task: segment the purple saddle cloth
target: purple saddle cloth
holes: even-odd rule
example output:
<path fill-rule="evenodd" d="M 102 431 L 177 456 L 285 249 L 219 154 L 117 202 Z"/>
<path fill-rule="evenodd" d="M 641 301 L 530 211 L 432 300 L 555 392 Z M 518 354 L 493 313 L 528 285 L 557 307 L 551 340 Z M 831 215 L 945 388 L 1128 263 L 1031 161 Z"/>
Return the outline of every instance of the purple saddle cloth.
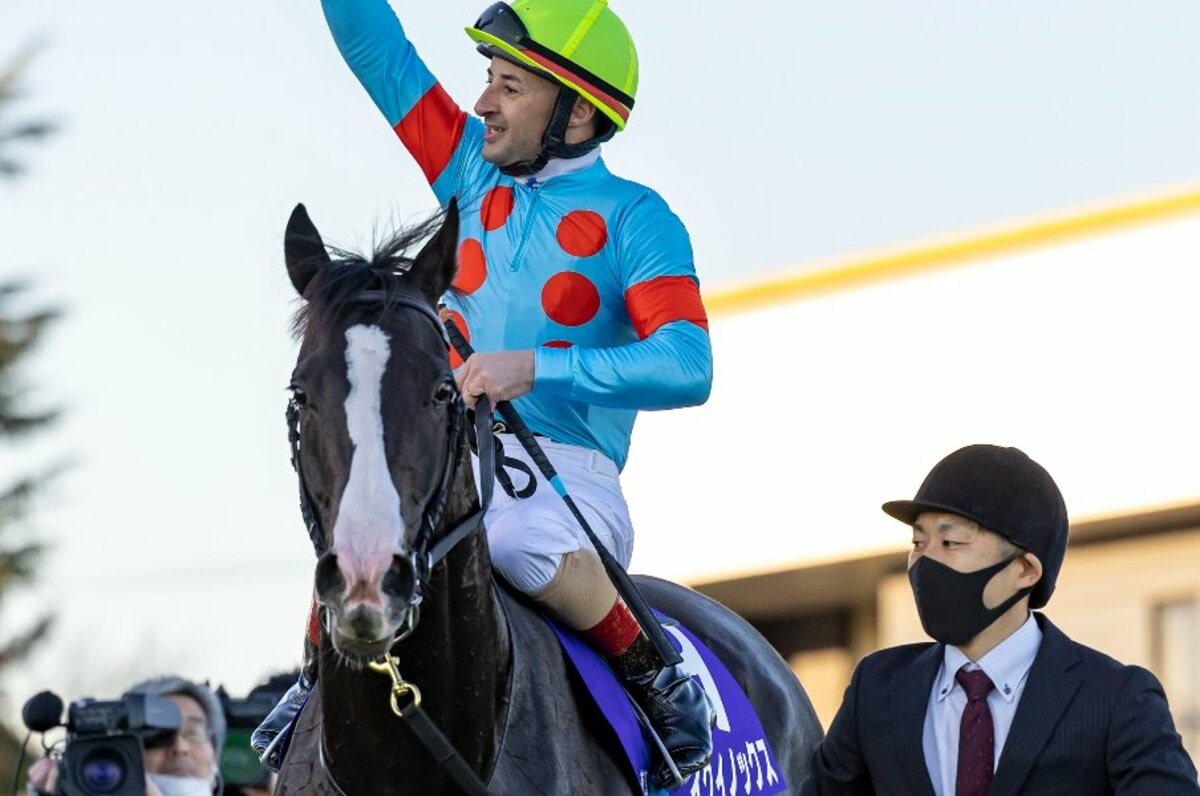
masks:
<path fill-rule="evenodd" d="M 683 658 L 682 668 L 699 681 L 715 708 L 717 720 L 713 733 L 714 753 L 709 764 L 686 779 L 680 788 L 672 791 L 651 790 L 647 784 L 647 772 L 656 759 L 623 687 L 606 662 L 578 636 L 547 618 L 567 655 L 599 709 L 615 731 L 635 776 L 645 794 L 655 796 L 668 793 L 672 796 L 751 796 L 781 793 L 787 789 L 756 712 L 742 689 L 717 656 L 693 633 L 673 620 L 658 614 L 663 620 L 666 634 Z"/>

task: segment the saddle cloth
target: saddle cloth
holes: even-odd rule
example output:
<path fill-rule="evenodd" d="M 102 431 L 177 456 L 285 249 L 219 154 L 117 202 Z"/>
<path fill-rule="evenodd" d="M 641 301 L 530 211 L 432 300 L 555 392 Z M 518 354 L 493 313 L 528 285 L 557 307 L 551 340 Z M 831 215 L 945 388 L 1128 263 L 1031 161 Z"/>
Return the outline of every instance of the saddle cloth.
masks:
<path fill-rule="evenodd" d="M 598 707 L 618 737 L 638 782 L 647 796 L 758 796 L 786 792 L 787 784 L 778 772 L 775 758 L 752 704 L 727 668 L 707 646 L 689 630 L 674 620 L 659 614 L 668 638 L 683 657 L 683 669 L 698 679 L 714 706 L 717 718 L 713 733 L 714 754 L 709 764 L 689 777 L 674 791 L 650 790 L 647 772 L 658 753 L 652 751 L 627 694 L 607 663 L 576 634 L 543 616 L 558 638 L 564 651 Z"/>

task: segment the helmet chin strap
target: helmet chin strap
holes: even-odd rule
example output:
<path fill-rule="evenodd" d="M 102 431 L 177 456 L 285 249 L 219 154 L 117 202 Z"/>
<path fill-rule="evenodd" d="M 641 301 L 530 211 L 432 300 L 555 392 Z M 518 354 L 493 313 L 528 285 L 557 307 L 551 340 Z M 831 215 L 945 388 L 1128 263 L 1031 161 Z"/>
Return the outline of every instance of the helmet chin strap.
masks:
<path fill-rule="evenodd" d="M 500 170 L 505 174 L 515 177 L 525 177 L 535 174 L 545 167 L 551 158 L 571 159 L 581 157 L 612 137 L 616 131 L 615 125 L 606 125 L 604 132 L 585 141 L 573 144 L 566 143 L 566 136 L 571 113 L 580 94 L 561 84 L 547 126 L 542 138 L 542 146 L 535 158 L 501 166 Z"/>

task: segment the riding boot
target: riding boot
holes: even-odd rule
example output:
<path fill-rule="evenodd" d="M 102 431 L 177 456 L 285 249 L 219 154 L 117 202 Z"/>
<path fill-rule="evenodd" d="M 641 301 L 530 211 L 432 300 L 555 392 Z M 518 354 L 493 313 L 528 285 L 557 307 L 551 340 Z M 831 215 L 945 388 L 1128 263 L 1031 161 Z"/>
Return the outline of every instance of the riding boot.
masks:
<path fill-rule="evenodd" d="M 251 746 L 267 769 L 278 772 L 283 761 L 291 734 L 290 729 L 304 705 L 316 682 L 317 676 L 318 646 L 316 628 L 317 607 L 314 602 L 310 615 L 309 630 L 305 637 L 303 660 L 297 680 L 253 732 L 251 738 Z"/>
<path fill-rule="evenodd" d="M 637 618 L 612 584 L 598 555 L 593 552 L 576 551 L 564 557 L 553 580 L 533 597 L 563 623 L 580 633 L 590 646 L 605 658 L 624 683 L 630 695 L 646 715 L 682 776 L 686 777 L 707 764 L 712 754 L 712 726 L 716 715 L 700 684 L 677 666 L 665 666 Z M 667 788 L 676 784 L 669 765 L 665 761 L 650 777 L 656 788 Z"/>
<path fill-rule="evenodd" d="M 713 751 L 712 728 L 716 717 L 709 699 L 698 682 L 678 665 L 667 666 L 662 663 L 645 633 L 641 632 L 626 651 L 611 661 L 624 682 L 627 690 L 646 714 L 684 779 L 708 764 Z M 665 761 L 651 777 L 651 784 L 658 788 L 669 789 L 678 785 Z"/>

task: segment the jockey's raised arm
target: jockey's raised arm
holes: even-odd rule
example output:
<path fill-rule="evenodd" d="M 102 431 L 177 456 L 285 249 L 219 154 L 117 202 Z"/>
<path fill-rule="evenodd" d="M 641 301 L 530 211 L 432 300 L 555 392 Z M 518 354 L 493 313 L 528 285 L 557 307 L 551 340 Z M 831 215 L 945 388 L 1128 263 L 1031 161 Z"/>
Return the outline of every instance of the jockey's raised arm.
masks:
<path fill-rule="evenodd" d="M 322 8 L 336 44 L 346 62 L 399 138 L 415 159 L 443 206 L 461 192 L 465 153 L 477 155 L 482 144 L 483 124 L 471 117 L 451 99 L 421 59 L 387 0 L 322 0 Z"/>

